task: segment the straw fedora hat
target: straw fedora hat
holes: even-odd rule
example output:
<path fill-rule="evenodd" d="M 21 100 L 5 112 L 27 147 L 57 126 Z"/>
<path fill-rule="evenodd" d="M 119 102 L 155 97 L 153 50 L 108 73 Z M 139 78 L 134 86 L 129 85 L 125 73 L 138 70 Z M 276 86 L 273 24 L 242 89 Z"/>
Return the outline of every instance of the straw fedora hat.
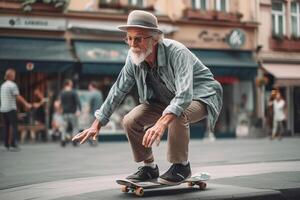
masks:
<path fill-rule="evenodd" d="M 118 29 L 125 32 L 127 31 L 127 28 L 132 28 L 130 27 L 138 28 L 142 28 L 156 31 L 160 33 L 164 33 L 158 28 L 158 21 L 156 17 L 152 13 L 140 10 L 134 10 L 128 15 L 127 24 L 125 25 L 118 26 Z"/>

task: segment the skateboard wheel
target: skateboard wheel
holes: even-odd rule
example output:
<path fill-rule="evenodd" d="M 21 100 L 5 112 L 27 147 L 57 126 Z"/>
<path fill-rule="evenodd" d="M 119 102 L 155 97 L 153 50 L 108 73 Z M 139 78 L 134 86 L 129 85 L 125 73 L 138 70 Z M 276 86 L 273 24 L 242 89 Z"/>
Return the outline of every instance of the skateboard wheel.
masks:
<path fill-rule="evenodd" d="M 206 188 L 207 184 L 203 182 L 199 183 L 199 187 L 202 191 L 203 190 Z"/>
<path fill-rule="evenodd" d="M 135 194 L 138 196 L 143 196 L 144 195 L 144 191 L 143 188 L 140 187 L 135 190 Z"/>
<path fill-rule="evenodd" d="M 124 193 L 128 193 L 129 192 L 129 188 L 126 186 L 125 186 L 121 188 L 121 191 Z"/>
<path fill-rule="evenodd" d="M 188 182 L 188 186 L 191 187 L 192 187 L 196 184 L 192 182 Z"/>

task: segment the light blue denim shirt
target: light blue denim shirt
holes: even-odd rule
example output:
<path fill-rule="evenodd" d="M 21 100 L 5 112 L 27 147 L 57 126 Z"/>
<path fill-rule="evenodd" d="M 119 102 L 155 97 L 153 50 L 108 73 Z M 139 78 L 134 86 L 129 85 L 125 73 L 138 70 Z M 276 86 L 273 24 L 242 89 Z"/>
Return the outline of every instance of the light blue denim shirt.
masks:
<path fill-rule="evenodd" d="M 170 113 L 180 116 L 184 110 L 188 107 L 193 100 L 198 100 L 204 102 L 207 106 L 209 120 L 211 128 L 213 128 L 216 122 L 222 107 L 222 87 L 214 78 L 210 70 L 188 49 L 182 44 L 176 41 L 168 39 L 164 39 L 158 43 L 157 61 L 158 73 L 168 88 L 175 96 L 164 110 L 163 114 Z M 147 71 L 146 67 L 142 64 L 139 66 L 133 64 L 128 54 L 125 64 L 120 73 L 116 81 L 112 87 L 105 101 L 100 108 L 100 109 L 95 112 L 95 116 L 103 126 L 108 123 L 110 117 L 114 111 L 130 91 L 132 87 L 136 84 L 138 91 L 139 99 L 140 103 L 148 103 L 147 100 L 153 95 L 151 90 L 147 88 L 146 79 Z"/>

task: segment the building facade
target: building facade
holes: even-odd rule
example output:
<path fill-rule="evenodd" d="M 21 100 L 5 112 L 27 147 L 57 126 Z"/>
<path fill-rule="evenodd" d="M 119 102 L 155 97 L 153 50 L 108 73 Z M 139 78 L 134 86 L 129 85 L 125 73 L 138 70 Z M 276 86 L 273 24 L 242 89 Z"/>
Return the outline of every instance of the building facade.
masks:
<path fill-rule="evenodd" d="M 260 62 L 259 75 L 261 77 L 265 77 L 266 83 L 258 86 L 258 94 L 260 101 L 258 104 L 261 116 L 265 118 L 267 103 L 272 88 L 279 88 L 286 102 L 287 124 L 287 129 L 291 135 L 298 134 L 300 133 L 300 102 L 300 97 L 299 93 L 300 89 L 300 1 L 290 0 L 281 1 L 277 0 L 258 0 L 259 6 L 258 19 L 260 24 L 258 33 L 258 44 L 260 48 L 258 55 L 258 61 Z"/>

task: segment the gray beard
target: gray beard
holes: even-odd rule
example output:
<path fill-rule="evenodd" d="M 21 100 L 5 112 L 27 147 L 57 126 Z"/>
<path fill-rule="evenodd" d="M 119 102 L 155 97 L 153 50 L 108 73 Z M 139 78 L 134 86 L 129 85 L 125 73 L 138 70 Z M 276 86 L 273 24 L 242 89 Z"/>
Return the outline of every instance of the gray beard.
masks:
<path fill-rule="evenodd" d="M 132 47 L 129 51 L 130 56 L 131 60 L 135 65 L 140 66 L 140 65 L 152 52 L 152 48 L 148 48 L 146 52 L 136 53 L 135 54 L 132 50 Z"/>

